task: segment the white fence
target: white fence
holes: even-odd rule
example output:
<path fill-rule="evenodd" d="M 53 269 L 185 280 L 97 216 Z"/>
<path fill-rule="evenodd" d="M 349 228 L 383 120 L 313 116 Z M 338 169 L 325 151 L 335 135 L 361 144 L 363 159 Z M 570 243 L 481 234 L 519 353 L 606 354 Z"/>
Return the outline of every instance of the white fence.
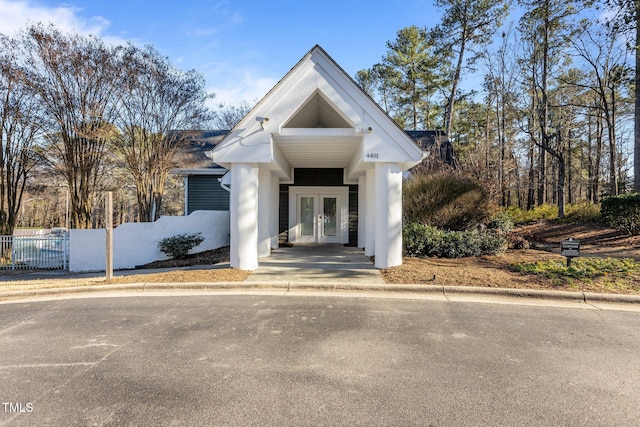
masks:
<path fill-rule="evenodd" d="M 69 260 L 69 239 L 68 234 L 27 235 L 0 236 L 0 269 L 67 269 Z"/>
<path fill-rule="evenodd" d="M 129 269 L 157 260 L 168 259 L 158 248 L 158 242 L 164 238 L 187 233 L 201 233 L 204 240 L 194 251 L 198 252 L 220 248 L 229 244 L 230 217 L 228 211 L 196 211 L 188 216 L 162 217 L 158 221 L 151 223 L 128 223 L 122 224 L 113 230 L 113 269 Z M 104 271 L 106 267 L 106 231 L 102 229 L 85 230 L 71 229 L 70 234 L 69 254 L 70 254 L 69 270 L 73 272 L 96 271 Z"/>

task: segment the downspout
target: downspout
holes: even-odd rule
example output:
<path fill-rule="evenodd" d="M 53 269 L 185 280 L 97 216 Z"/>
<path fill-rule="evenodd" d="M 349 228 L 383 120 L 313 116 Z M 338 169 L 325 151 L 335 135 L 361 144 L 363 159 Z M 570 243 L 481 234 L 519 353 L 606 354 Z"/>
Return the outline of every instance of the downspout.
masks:
<path fill-rule="evenodd" d="M 222 179 L 220 178 L 217 180 L 220 182 L 220 186 L 228 192 L 232 191 L 231 190 L 230 187 L 226 186 L 223 182 L 222 184 Z"/>
<path fill-rule="evenodd" d="M 230 185 L 224 182 L 230 182 L 231 178 L 230 175 L 230 171 L 228 171 L 220 178 L 218 178 L 218 182 L 219 182 L 221 187 L 228 192 L 231 192 Z"/>

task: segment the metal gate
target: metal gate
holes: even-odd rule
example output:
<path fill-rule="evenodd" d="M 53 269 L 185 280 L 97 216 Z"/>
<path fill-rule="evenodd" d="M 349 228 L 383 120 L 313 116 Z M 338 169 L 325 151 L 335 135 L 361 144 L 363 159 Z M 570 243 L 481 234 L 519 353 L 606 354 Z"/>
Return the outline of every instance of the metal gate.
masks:
<path fill-rule="evenodd" d="M 69 233 L 63 233 L 61 234 L 35 235 L 25 236 L 0 236 L 0 269 L 59 269 L 64 270 L 68 269 L 69 259 Z"/>

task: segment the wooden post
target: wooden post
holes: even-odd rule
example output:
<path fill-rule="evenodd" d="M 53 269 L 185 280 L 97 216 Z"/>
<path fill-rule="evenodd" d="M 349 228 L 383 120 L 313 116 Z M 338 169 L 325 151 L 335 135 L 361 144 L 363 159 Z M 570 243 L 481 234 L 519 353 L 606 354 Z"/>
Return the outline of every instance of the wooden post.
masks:
<path fill-rule="evenodd" d="M 113 237 L 112 233 L 113 229 L 113 215 L 112 192 L 107 192 L 105 199 L 105 217 L 106 239 L 106 280 L 109 280 L 113 278 Z"/>

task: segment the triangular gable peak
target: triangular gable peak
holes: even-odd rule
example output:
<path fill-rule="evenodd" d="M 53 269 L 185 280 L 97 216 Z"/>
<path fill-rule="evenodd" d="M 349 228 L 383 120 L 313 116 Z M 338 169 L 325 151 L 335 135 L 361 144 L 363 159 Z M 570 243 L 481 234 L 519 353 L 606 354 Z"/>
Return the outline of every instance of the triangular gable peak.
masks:
<path fill-rule="evenodd" d="M 338 109 L 318 90 L 312 94 L 298 110 L 287 121 L 282 127 L 285 128 L 354 128 L 353 124 L 349 122 L 349 119 L 344 117 Z"/>
<path fill-rule="evenodd" d="M 228 168 L 231 163 L 258 163 L 266 166 L 283 179 L 292 179 L 292 168 L 316 167 L 345 168 L 345 177 L 349 180 L 354 180 L 377 162 L 393 162 L 406 169 L 420 162 L 423 156 L 422 150 L 319 46 L 314 46 L 290 71 L 238 124 L 210 154 L 214 162 Z"/>

